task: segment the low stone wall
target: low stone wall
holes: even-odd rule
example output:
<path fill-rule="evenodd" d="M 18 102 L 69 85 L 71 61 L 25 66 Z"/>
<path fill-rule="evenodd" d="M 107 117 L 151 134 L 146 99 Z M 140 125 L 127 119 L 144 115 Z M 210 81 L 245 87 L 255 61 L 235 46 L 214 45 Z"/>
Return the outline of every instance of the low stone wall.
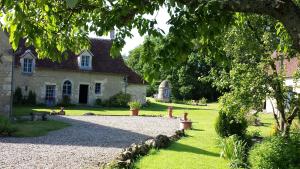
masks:
<path fill-rule="evenodd" d="M 184 130 L 177 130 L 174 135 L 173 134 L 170 138 L 164 135 L 159 135 L 156 137 L 152 139 L 147 140 L 144 142 L 140 144 L 133 144 L 129 147 L 124 149 L 112 162 L 106 165 L 100 166 L 101 168 L 106 169 L 127 169 L 132 168 L 132 166 L 137 158 L 147 155 L 149 153 L 150 149 L 156 149 L 167 148 L 171 143 L 176 141 L 180 139 L 182 137 L 186 136 Z"/>

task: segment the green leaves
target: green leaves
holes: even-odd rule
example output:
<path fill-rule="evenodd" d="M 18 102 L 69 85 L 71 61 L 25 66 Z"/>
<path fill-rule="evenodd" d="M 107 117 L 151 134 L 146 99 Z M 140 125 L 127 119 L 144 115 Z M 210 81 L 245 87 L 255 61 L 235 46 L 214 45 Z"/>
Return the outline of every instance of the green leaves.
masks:
<path fill-rule="evenodd" d="M 74 8 L 78 2 L 80 0 L 65 0 L 66 2 L 67 7 L 70 8 Z"/>

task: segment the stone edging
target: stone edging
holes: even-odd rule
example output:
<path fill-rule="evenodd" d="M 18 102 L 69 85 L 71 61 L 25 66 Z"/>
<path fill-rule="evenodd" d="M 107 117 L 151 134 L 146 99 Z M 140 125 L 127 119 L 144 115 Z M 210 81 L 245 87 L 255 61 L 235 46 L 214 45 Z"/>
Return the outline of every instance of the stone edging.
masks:
<path fill-rule="evenodd" d="M 140 144 L 135 144 L 135 143 L 128 147 L 124 149 L 123 150 L 113 161 L 107 164 L 101 166 L 100 168 L 105 169 L 128 169 L 132 168 L 132 166 L 137 158 L 147 155 L 152 148 L 156 149 L 167 148 L 171 143 L 176 141 L 180 139 L 182 137 L 186 136 L 184 130 L 177 130 L 174 135 L 170 136 L 170 137 L 163 135 L 159 135 L 154 138 L 146 140 L 146 141 Z"/>

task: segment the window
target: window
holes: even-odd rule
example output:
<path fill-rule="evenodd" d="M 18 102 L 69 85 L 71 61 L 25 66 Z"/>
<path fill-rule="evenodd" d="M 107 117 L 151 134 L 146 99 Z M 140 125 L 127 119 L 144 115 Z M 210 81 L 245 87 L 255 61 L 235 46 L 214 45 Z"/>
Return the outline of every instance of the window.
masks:
<path fill-rule="evenodd" d="M 32 73 L 33 65 L 33 59 L 25 58 L 24 58 L 23 62 L 24 60 L 23 67 L 23 72 L 26 73 Z"/>
<path fill-rule="evenodd" d="M 101 94 L 101 83 L 96 83 L 95 86 L 95 94 Z"/>
<path fill-rule="evenodd" d="M 86 67 L 84 68 L 89 67 L 90 67 L 90 56 L 84 55 L 81 57 L 81 67 Z"/>
<path fill-rule="evenodd" d="M 63 85 L 63 96 L 70 96 L 72 91 L 72 85 L 70 81 L 65 81 Z"/>
<path fill-rule="evenodd" d="M 55 101 L 55 90 L 56 86 L 54 85 L 46 85 L 46 98 L 45 96 L 46 101 Z"/>

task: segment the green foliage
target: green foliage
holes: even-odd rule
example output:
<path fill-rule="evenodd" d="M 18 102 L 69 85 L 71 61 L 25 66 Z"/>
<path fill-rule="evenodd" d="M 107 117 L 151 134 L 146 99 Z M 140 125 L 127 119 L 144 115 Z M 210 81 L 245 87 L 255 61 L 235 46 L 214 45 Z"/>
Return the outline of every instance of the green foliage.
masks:
<path fill-rule="evenodd" d="M 299 133 L 292 136 L 288 139 L 278 136 L 274 136 L 265 140 L 260 144 L 255 145 L 249 154 L 249 161 L 253 169 L 293 169 L 300 168 L 300 163 L 299 159 L 300 155 L 300 150 L 299 152 L 300 146 L 299 142 L 300 138 L 300 134 Z"/>
<path fill-rule="evenodd" d="M 199 80 L 199 77 L 207 76 L 209 73 L 210 67 L 202 55 L 202 54 L 194 52 L 188 55 L 181 57 L 185 57 L 180 61 L 176 62 L 175 56 L 165 56 L 163 49 L 164 43 L 172 38 L 168 36 L 166 37 L 155 38 L 153 37 L 147 37 L 143 44 L 130 52 L 130 54 L 127 60 L 127 64 L 133 69 L 145 78 L 150 84 L 150 88 L 157 91 L 158 87 L 157 83 L 163 79 L 167 79 L 171 82 L 172 86 L 172 96 L 179 100 L 198 100 L 203 97 L 205 97 L 214 102 L 220 94 L 216 90 L 211 84 L 211 82 Z M 149 59 L 153 59 L 150 63 Z M 168 62 L 167 66 L 164 62 Z"/>
<path fill-rule="evenodd" d="M 131 99 L 131 95 L 130 94 L 126 94 L 121 92 L 113 96 L 109 99 L 103 102 L 103 106 L 110 107 L 128 107 L 128 101 L 129 103 Z"/>
<path fill-rule="evenodd" d="M 19 87 L 18 86 L 15 90 L 13 97 L 13 102 L 15 105 L 19 105 L 22 104 L 23 100 L 23 98 L 22 89 Z"/>
<path fill-rule="evenodd" d="M 132 101 L 134 102 L 129 102 L 128 104 L 131 110 L 138 109 L 139 109 L 143 106 L 142 105 L 141 103 L 137 101 Z"/>
<path fill-rule="evenodd" d="M 32 105 L 36 105 L 36 94 L 32 91 L 30 90 L 26 99 L 25 100 L 25 104 Z"/>
<path fill-rule="evenodd" d="M 95 105 L 100 106 L 102 106 L 102 99 L 98 98 L 95 100 Z"/>
<path fill-rule="evenodd" d="M 230 167 L 235 169 L 240 168 L 244 168 L 247 166 L 246 161 L 246 143 L 243 141 L 238 139 L 240 138 L 235 135 L 230 136 L 225 138 L 220 138 L 219 142 L 219 146 L 221 149 L 221 157 L 222 157 L 229 160 L 230 162 Z"/>
<path fill-rule="evenodd" d="M 245 136 L 246 130 L 248 126 L 247 127 L 247 122 L 245 118 L 236 116 L 235 112 L 225 113 L 227 112 L 219 111 L 219 115 L 217 118 L 215 125 L 215 129 L 217 133 L 220 137 L 227 137 L 233 135 L 237 135 L 243 137 Z"/>
<path fill-rule="evenodd" d="M 17 131 L 17 129 L 10 123 L 9 119 L 5 118 L 7 117 L 1 116 L 0 117 L 0 136 L 11 136 L 13 133 Z"/>
<path fill-rule="evenodd" d="M 66 95 L 65 94 L 62 98 L 61 103 L 60 102 L 59 106 L 66 107 L 71 106 L 71 100 L 70 96 Z"/>
<path fill-rule="evenodd" d="M 204 97 L 199 100 L 199 104 L 203 105 L 207 104 L 207 99 Z"/>

